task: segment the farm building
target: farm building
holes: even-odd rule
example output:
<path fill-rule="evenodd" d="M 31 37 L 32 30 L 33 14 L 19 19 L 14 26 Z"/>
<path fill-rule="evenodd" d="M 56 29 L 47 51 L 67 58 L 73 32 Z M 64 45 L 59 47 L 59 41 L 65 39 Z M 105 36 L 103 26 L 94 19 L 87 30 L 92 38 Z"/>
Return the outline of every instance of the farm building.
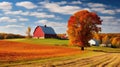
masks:
<path fill-rule="evenodd" d="M 53 28 L 51 27 L 47 27 L 46 25 L 44 26 L 37 26 L 34 31 L 33 34 L 33 38 L 56 38 L 57 36 Z"/>
<path fill-rule="evenodd" d="M 99 41 L 95 39 L 91 39 L 91 41 L 90 39 L 88 43 L 91 45 L 89 46 L 99 46 Z"/>

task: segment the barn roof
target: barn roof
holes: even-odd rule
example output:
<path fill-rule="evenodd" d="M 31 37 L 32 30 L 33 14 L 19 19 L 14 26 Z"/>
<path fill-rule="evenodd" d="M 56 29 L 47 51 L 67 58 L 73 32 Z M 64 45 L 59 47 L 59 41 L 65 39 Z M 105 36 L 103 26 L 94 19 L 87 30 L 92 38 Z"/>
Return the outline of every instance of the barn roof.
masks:
<path fill-rule="evenodd" d="M 44 26 L 40 26 L 45 34 L 56 34 L 53 28 L 52 27 Z"/>

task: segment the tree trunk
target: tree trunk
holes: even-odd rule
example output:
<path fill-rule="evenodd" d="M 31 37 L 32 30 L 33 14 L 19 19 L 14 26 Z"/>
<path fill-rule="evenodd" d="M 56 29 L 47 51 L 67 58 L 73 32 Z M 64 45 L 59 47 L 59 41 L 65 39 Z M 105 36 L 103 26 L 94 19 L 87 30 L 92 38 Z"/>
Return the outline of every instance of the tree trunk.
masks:
<path fill-rule="evenodd" d="M 81 47 L 81 50 L 84 50 L 84 47 Z"/>

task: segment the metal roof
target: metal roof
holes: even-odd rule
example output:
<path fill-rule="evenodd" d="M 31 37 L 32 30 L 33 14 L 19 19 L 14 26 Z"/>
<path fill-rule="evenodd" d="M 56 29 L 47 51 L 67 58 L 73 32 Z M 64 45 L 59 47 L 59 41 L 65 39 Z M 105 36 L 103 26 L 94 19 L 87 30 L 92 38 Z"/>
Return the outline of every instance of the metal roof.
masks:
<path fill-rule="evenodd" d="M 40 26 L 45 34 L 56 34 L 53 28 L 51 27 L 44 26 Z"/>

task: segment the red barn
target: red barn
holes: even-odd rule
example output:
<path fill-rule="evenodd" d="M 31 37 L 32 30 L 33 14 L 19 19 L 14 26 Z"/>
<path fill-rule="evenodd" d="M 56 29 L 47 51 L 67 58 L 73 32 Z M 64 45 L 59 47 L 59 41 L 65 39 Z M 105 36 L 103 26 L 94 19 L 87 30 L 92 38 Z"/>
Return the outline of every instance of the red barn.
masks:
<path fill-rule="evenodd" d="M 53 28 L 51 27 L 47 27 L 46 25 L 44 26 L 37 26 L 34 31 L 33 34 L 33 38 L 56 38 L 57 36 Z"/>

